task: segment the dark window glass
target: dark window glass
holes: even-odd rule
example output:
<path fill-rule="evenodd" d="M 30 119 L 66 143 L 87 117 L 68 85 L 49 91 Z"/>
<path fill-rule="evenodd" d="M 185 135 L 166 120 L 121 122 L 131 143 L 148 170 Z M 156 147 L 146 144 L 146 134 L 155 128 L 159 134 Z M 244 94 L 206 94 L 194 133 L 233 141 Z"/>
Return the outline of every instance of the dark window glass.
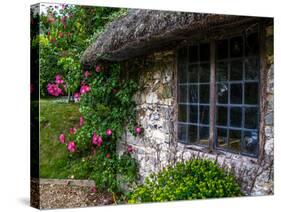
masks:
<path fill-rule="evenodd" d="M 210 86 L 209 84 L 202 84 L 204 85 L 200 85 L 200 103 L 209 103 L 209 96 L 210 90 L 209 92 Z"/>
<path fill-rule="evenodd" d="M 178 89 L 178 102 L 184 103 L 187 102 L 187 86 L 185 85 L 181 86 L 179 86 Z"/>
<path fill-rule="evenodd" d="M 258 127 L 258 108 L 256 107 L 248 107 L 246 108 L 245 109 L 245 123 L 244 127 L 250 129 L 257 129 Z"/>
<path fill-rule="evenodd" d="M 224 59 L 228 58 L 228 40 L 219 40 L 221 41 L 217 41 L 217 59 Z"/>
<path fill-rule="evenodd" d="M 197 65 L 190 65 L 187 73 L 187 82 L 190 83 L 197 83 L 198 81 L 199 66 Z"/>
<path fill-rule="evenodd" d="M 198 106 L 196 105 L 190 105 L 188 106 L 188 110 L 189 122 L 192 123 L 198 123 Z"/>
<path fill-rule="evenodd" d="M 189 125 L 188 128 L 188 141 L 191 143 L 196 143 L 198 140 L 198 133 L 197 135 L 198 131 L 198 127 L 197 126 Z"/>
<path fill-rule="evenodd" d="M 194 46 L 190 46 L 189 49 L 189 61 L 190 63 L 195 62 L 197 62 L 199 60 L 199 56 L 198 47 L 197 45 L 192 45 Z"/>
<path fill-rule="evenodd" d="M 205 125 L 209 124 L 209 106 L 207 106 L 201 105 L 200 108 L 200 117 L 199 117 L 201 125 L 202 124 L 207 124 Z"/>
<path fill-rule="evenodd" d="M 210 44 L 208 43 L 203 43 L 205 44 L 200 44 L 200 61 L 209 61 L 210 59 Z"/>
<path fill-rule="evenodd" d="M 239 130 L 229 130 L 229 147 L 232 151 L 239 152 L 240 152 L 240 147 L 241 135 L 241 131 Z"/>
<path fill-rule="evenodd" d="M 230 126 L 234 127 L 238 127 L 241 128 L 242 122 L 242 108 L 240 107 L 231 107 L 230 110 Z"/>
<path fill-rule="evenodd" d="M 246 59 L 245 62 L 245 79 L 248 80 L 258 80 L 259 72 L 259 68 L 258 59 Z"/>
<path fill-rule="evenodd" d="M 244 87 L 245 91 L 245 104 L 258 104 L 258 99 L 259 87 L 258 83 L 245 83 L 245 89 Z"/>
<path fill-rule="evenodd" d="M 198 85 L 189 85 L 188 88 L 188 102 L 191 103 L 198 103 Z"/>
<path fill-rule="evenodd" d="M 242 36 L 238 36 L 227 39 L 220 40 L 216 42 L 216 68 L 215 72 L 216 88 L 216 114 L 210 114 L 210 61 L 211 55 L 209 43 L 204 43 L 193 45 L 178 51 L 178 65 L 179 71 L 178 75 L 179 79 L 178 92 L 178 120 L 185 123 L 183 124 L 178 123 L 178 139 L 183 142 L 194 144 L 209 145 L 209 123 L 210 115 L 215 115 L 216 123 L 216 146 L 219 148 L 256 157 L 258 150 L 258 132 L 257 132 L 259 121 L 259 72 L 260 66 L 258 57 L 259 53 L 259 48 L 258 33 L 246 33 Z"/>
<path fill-rule="evenodd" d="M 187 49 L 185 48 L 183 48 L 178 51 L 178 68 L 179 72 L 178 77 L 180 83 L 186 83 L 187 81 Z"/>
<path fill-rule="evenodd" d="M 186 142 L 187 140 L 187 125 L 179 124 L 178 125 L 178 140 L 183 141 L 181 142 Z"/>
<path fill-rule="evenodd" d="M 239 80 L 239 81 L 243 80 L 243 64 L 242 60 L 237 60 L 239 61 L 234 61 L 229 64 L 231 64 L 230 67 L 230 80 L 233 81 Z"/>
<path fill-rule="evenodd" d="M 217 146 L 221 148 L 226 148 L 228 147 L 227 138 L 227 129 L 221 128 L 217 128 Z"/>
<path fill-rule="evenodd" d="M 258 55 L 259 51 L 259 46 L 258 33 L 252 33 L 254 34 L 249 34 L 246 39 L 245 45 L 246 47 L 246 55 L 249 56 Z"/>
<path fill-rule="evenodd" d="M 240 84 L 232 84 L 230 85 L 231 87 L 230 93 L 231 91 L 230 99 L 230 103 L 233 104 L 241 104 L 242 102 L 242 84 L 238 83 Z"/>
<path fill-rule="evenodd" d="M 227 126 L 228 114 L 228 109 L 227 107 L 223 107 L 217 106 L 216 120 L 216 124 L 222 126 Z"/>
<path fill-rule="evenodd" d="M 242 57 L 243 55 L 243 37 L 241 36 L 237 37 L 235 37 L 230 39 L 230 56 L 233 57 Z"/>
<path fill-rule="evenodd" d="M 187 106 L 185 105 L 180 105 L 179 103 L 178 110 L 178 120 L 181 122 L 186 122 L 187 120 Z"/>
<path fill-rule="evenodd" d="M 217 63 L 216 72 L 216 81 L 218 82 L 223 81 L 227 81 L 228 79 L 228 66 L 226 62 L 219 62 Z"/>
<path fill-rule="evenodd" d="M 207 146 L 209 142 L 209 127 L 201 127 L 199 128 L 200 144 L 205 145 Z"/>
<path fill-rule="evenodd" d="M 210 80 L 210 64 L 208 63 L 206 64 L 201 64 L 199 68 L 200 72 L 199 73 L 200 82 L 209 82 Z"/>
<path fill-rule="evenodd" d="M 228 102 L 228 84 L 226 83 L 220 83 L 218 84 L 217 85 L 217 99 L 218 103 L 223 104 L 227 104 Z"/>
<path fill-rule="evenodd" d="M 244 135 L 242 140 L 242 144 L 243 152 L 252 155 L 257 155 L 258 147 L 258 132 L 252 131 L 244 131 Z"/>

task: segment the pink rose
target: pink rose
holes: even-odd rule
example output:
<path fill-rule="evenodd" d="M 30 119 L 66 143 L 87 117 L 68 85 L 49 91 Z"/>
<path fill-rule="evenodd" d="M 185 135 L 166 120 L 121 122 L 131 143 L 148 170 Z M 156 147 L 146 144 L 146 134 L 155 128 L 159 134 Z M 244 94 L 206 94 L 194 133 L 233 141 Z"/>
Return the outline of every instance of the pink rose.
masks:
<path fill-rule="evenodd" d="M 84 123 L 84 119 L 81 115 L 80 119 L 80 123 L 79 123 L 81 127 Z"/>
<path fill-rule="evenodd" d="M 106 135 L 111 136 L 112 134 L 112 130 L 111 129 L 107 129 L 106 131 Z"/>
<path fill-rule="evenodd" d="M 68 143 L 67 148 L 69 152 L 75 152 L 76 150 L 76 145 L 74 141 L 72 141 Z"/>
<path fill-rule="evenodd" d="M 86 85 L 82 85 L 80 89 L 80 93 L 83 94 L 84 94 L 90 91 L 90 86 Z"/>
<path fill-rule="evenodd" d="M 87 78 L 92 75 L 92 73 L 88 71 L 85 71 L 84 76 Z"/>
<path fill-rule="evenodd" d="M 111 157 L 110 153 L 107 153 L 106 155 L 106 159 L 107 157 L 108 159 Z"/>
<path fill-rule="evenodd" d="M 71 129 L 69 130 L 70 134 L 75 134 L 77 130 L 74 126 L 73 128 L 69 128 Z"/>
<path fill-rule="evenodd" d="M 80 93 L 76 92 L 75 94 L 74 92 L 74 99 L 77 101 L 81 100 L 80 99 Z"/>
<path fill-rule="evenodd" d="M 132 146 L 130 145 L 127 146 L 127 151 L 128 153 L 132 153 L 134 150 Z"/>
<path fill-rule="evenodd" d="M 139 134 L 141 133 L 142 129 L 140 127 L 136 127 L 135 130 L 136 133 Z"/>
<path fill-rule="evenodd" d="M 98 146 L 99 148 L 102 144 L 102 137 L 97 135 L 94 131 L 94 133 L 92 139 L 92 144 L 94 144 Z"/>
<path fill-rule="evenodd" d="M 98 136 L 97 141 L 97 145 L 100 147 L 102 144 L 102 137 L 100 136 Z"/>
<path fill-rule="evenodd" d="M 99 66 L 98 64 L 95 68 L 95 69 L 96 72 L 100 72 L 101 70 L 100 64 Z"/>
<path fill-rule="evenodd" d="M 50 84 L 50 82 L 47 86 L 47 90 L 49 94 L 54 96 L 58 96 L 63 94 L 62 90 L 55 84 Z"/>
<path fill-rule="evenodd" d="M 92 142 L 93 144 L 97 144 L 98 137 L 97 137 L 96 133 L 94 133 L 92 138 Z"/>
<path fill-rule="evenodd" d="M 66 143 L 65 142 L 65 135 L 64 134 L 60 134 L 59 139 L 62 144 Z"/>

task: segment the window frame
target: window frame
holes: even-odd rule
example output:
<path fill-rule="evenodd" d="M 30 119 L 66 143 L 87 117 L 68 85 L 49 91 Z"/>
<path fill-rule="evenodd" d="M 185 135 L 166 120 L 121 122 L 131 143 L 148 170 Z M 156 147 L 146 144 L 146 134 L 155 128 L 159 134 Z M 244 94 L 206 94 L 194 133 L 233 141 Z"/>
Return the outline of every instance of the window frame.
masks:
<path fill-rule="evenodd" d="M 216 43 L 219 39 L 211 36 L 202 43 L 207 42 L 210 44 L 210 79 L 209 83 L 210 89 L 210 100 L 208 104 L 209 106 L 209 144 L 206 148 L 206 145 L 202 145 L 199 143 L 195 143 L 183 142 L 178 139 L 178 124 L 182 123 L 178 121 L 178 95 L 176 95 L 175 132 L 175 138 L 176 142 L 181 143 L 185 145 L 194 146 L 205 147 L 208 152 L 216 151 L 227 152 L 259 159 L 262 155 L 262 149 L 264 145 L 264 125 L 263 121 L 264 115 L 264 107 L 265 99 L 264 101 L 265 85 L 264 80 L 265 76 L 264 71 L 265 67 L 264 48 L 264 36 L 261 34 L 264 33 L 264 27 L 260 26 L 251 33 L 258 33 L 259 50 L 257 53 L 257 55 L 252 57 L 258 59 L 258 79 L 254 80 L 245 80 L 245 64 L 244 60 L 249 58 L 252 56 L 246 56 L 245 51 L 245 38 L 244 31 L 223 36 L 222 37 L 223 39 L 227 39 L 229 44 L 231 38 L 238 36 L 243 36 L 243 47 L 244 49 L 243 54 L 240 58 L 243 62 L 243 77 L 241 81 L 234 81 L 237 83 L 242 83 L 242 100 L 241 104 L 233 105 L 228 100 L 227 107 L 228 112 L 232 106 L 237 106 L 242 108 L 242 122 L 241 126 L 237 128 L 241 131 L 249 131 L 244 128 L 245 113 L 243 112 L 248 105 L 244 103 L 244 88 L 245 82 L 252 81 L 258 84 L 258 92 L 259 90 L 258 100 L 257 104 L 248 106 L 251 108 L 258 108 L 257 119 L 258 123 L 257 129 L 248 130 L 252 132 L 254 131 L 258 133 L 258 144 L 256 154 L 251 154 L 245 153 L 240 150 L 239 152 L 233 151 L 230 149 L 225 149 L 218 147 L 217 143 L 216 116 L 216 107 L 221 105 L 217 103 L 217 98 L 216 87 L 217 83 L 216 78 L 216 67 L 217 63 L 216 50 Z M 187 48 L 195 43 L 200 44 L 200 42 L 195 42 L 193 41 L 191 42 L 179 47 L 176 51 L 176 62 L 175 66 L 176 70 L 176 78 L 175 82 L 176 94 L 178 94 L 179 85 L 178 80 L 178 49 Z M 224 128 L 227 129 L 227 133 L 229 133 L 229 130 L 236 128 L 229 126 L 230 119 L 228 114 L 227 121 L 227 126 Z M 234 60 L 239 60 L 239 58 L 231 59 L 229 52 L 228 54 L 227 62 Z M 226 81 L 228 85 L 231 82 L 230 77 Z M 198 132 L 200 128 L 200 123 L 198 121 Z M 228 62 L 228 73 L 230 72 Z M 197 105 L 200 105 L 198 101 Z M 230 51 L 230 48 L 227 50 Z"/>

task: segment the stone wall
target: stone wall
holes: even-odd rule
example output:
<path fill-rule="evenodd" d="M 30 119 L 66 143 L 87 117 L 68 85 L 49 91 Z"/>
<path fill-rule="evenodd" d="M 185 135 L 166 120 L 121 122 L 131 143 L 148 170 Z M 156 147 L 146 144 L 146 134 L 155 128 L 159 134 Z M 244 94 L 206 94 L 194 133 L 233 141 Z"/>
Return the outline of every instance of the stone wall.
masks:
<path fill-rule="evenodd" d="M 215 160 L 220 166 L 233 171 L 241 183 L 242 188 L 245 193 L 249 195 L 258 195 L 273 194 L 273 53 L 272 48 L 273 36 L 272 27 L 267 27 L 267 34 L 266 32 L 267 41 L 266 50 L 268 70 L 266 73 L 266 93 L 265 134 L 264 157 L 261 161 L 257 159 L 226 152 L 216 152 L 210 153 L 202 147 L 190 145 L 186 145 L 176 142 L 174 139 L 175 104 L 175 58 L 174 51 L 167 51 L 155 53 L 149 56 L 150 60 L 155 62 L 140 72 L 140 81 L 141 89 L 136 93 L 135 98 L 137 106 L 137 121 L 144 129 L 144 135 L 135 137 L 127 131 L 118 146 L 119 150 L 125 149 L 127 145 L 132 145 L 134 149 L 133 155 L 139 163 L 139 172 L 141 181 L 152 172 L 156 172 L 168 165 L 172 165 L 178 161 L 188 160 L 194 157 L 205 158 Z"/>

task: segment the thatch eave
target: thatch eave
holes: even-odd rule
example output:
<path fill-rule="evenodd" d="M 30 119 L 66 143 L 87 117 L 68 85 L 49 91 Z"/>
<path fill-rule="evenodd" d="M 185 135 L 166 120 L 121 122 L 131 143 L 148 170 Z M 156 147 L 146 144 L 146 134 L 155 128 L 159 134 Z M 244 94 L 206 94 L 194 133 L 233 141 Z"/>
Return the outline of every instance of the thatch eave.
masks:
<path fill-rule="evenodd" d="M 81 63 L 84 65 L 93 65 L 101 60 L 114 61 L 120 61 L 148 53 L 148 52 L 167 47 L 174 43 L 179 42 L 184 39 L 197 32 L 209 31 L 216 28 L 225 26 L 227 24 L 244 22 L 248 22 L 254 19 L 253 17 L 227 15 L 207 14 L 180 12 L 157 11 L 153 10 L 129 10 L 129 14 L 115 21 L 108 25 L 103 33 L 97 38 L 96 42 L 87 48 L 81 59 Z"/>

